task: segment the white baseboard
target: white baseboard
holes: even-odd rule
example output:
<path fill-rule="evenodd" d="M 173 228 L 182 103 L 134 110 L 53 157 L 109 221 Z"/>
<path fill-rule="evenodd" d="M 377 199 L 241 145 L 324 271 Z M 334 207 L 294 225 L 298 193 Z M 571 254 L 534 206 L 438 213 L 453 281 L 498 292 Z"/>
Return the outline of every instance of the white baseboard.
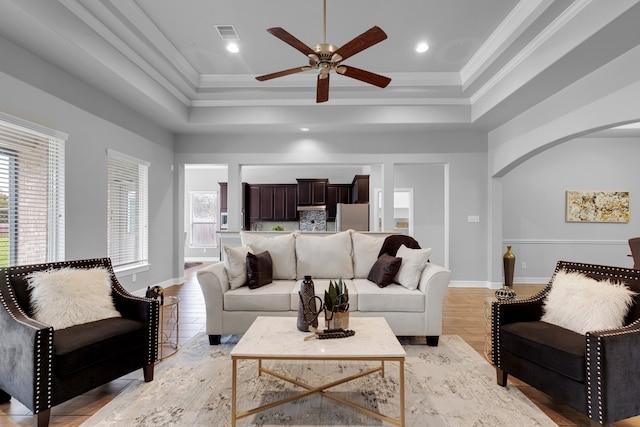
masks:
<path fill-rule="evenodd" d="M 186 281 L 186 277 L 181 277 L 183 278 L 178 278 L 170 279 L 160 283 L 153 285 L 156 286 L 160 286 L 164 288 L 167 288 L 175 285 L 184 283 Z M 130 292 L 134 295 L 141 297 L 145 297 L 147 288 L 145 287 Z"/>
<path fill-rule="evenodd" d="M 492 285 L 490 282 L 486 281 L 451 281 L 448 287 L 457 288 L 483 288 L 494 289 Z M 501 286 L 495 287 L 495 289 L 499 288 Z"/>
<path fill-rule="evenodd" d="M 451 281 L 448 287 L 455 288 L 477 288 L 494 289 L 498 289 L 502 288 L 503 284 L 502 282 L 476 281 Z M 514 283 L 519 284 L 547 284 L 551 278 L 548 277 L 514 277 Z"/>

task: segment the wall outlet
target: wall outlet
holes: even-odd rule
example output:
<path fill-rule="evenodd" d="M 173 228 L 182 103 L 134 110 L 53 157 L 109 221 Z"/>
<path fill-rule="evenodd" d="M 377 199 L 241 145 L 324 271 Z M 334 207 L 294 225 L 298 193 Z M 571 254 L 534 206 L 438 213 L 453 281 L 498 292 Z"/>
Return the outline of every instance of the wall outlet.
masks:
<path fill-rule="evenodd" d="M 137 278 L 136 274 L 134 274 L 136 273 L 132 274 L 132 282 L 136 282 Z"/>
<path fill-rule="evenodd" d="M 521 267 L 524 271 L 527 267 L 526 262 L 522 262 Z"/>

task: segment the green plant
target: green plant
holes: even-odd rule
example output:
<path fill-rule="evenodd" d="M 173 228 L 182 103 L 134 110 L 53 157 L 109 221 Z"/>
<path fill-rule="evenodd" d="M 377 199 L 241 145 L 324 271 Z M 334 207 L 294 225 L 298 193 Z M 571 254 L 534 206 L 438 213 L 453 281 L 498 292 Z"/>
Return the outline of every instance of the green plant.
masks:
<path fill-rule="evenodd" d="M 341 276 L 337 283 L 330 279 L 328 292 L 325 289 L 324 300 L 325 308 L 327 311 L 338 312 L 344 312 L 348 310 L 349 306 L 349 295 L 347 286 L 343 282 Z"/>
<path fill-rule="evenodd" d="M 284 227 L 281 225 L 273 225 L 271 228 L 272 231 L 284 231 Z"/>

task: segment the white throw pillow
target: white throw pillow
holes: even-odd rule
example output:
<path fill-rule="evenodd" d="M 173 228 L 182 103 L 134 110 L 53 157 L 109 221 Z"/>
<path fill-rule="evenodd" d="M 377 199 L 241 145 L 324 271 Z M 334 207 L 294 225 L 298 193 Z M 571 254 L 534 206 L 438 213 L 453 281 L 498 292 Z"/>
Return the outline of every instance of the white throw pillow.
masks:
<path fill-rule="evenodd" d="M 350 231 L 343 231 L 332 235 L 322 236 L 305 235 L 301 234 L 296 237 L 297 272 L 298 279 L 303 279 L 307 274 L 314 278 L 337 279 L 341 277 L 344 279 L 349 279 L 353 278 L 352 250 L 351 235 Z"/>
<path fill-rule="evenodd" d="M 402 258 L 400 269 L 394 279 L 394 282 L 398 283 L 410 290 L 414 290 L 418 288 L 418 286 L 421 274 L 427 263 L 432 249 L 431 248 L 421 249 L 413 249 L 407 248 L 403 243 L 397 251 L 396 256 Z"/>
<path fill-rule="evenodd" d="M 34 318 L 43 323 L 50 325 L 55 329 L 63 329 L 76 325 L 109 318 L 122 317 L 116 309 L 111 294 L 111 283 L 110 276 L 106 269 L 102 268 L 82 269 L 64 268 L 59 269 L 35 272 L 28 275 L 28 285 L 31 289 L 31 302 Z"/>
<path fill-rule="evenodd" d="M 379 252 L 382 247 L 385 237 L 377 237 L 353 231 L 352 233 L 353 253 L 353 258 L 354 278 L 367 278 L 371 269 L 378 259 Z"/>
<path fill-rule="evenodd" d="M 273 271 L 273 280 L 283 280 L 296 279 L 296 268 L 295 239 L 292 233 L 274 237 L 266 237 L 241 231 L 241 240 L 243 246 L 250 246 L 256 254 L 269 251 L 272 259 Z"/>
<path fill-rule="evenodd" d="M 225 256 L 224 263 L 228 278 L 230 287 L 232 290 L 238 288 L 247 284 L 248 279 L 246 269 L 246 257 L 249 252 L 253 253 L 250 247 L 232 247 L 224 246 Z"/>
<path fill-rule="evenodd" d="M 624 325 L 624 319 L 633 302 L 633 296 L 637 294 L 630 290 L 622 283 L 616 283 L 609 280 L 599 281 L 576 272 L 567 272 L 563 270 L 556 274 L 551 289 L 544 302 L 544 312 L 541 320 L 582 334 L 591 331 L 617 328 Z"/>

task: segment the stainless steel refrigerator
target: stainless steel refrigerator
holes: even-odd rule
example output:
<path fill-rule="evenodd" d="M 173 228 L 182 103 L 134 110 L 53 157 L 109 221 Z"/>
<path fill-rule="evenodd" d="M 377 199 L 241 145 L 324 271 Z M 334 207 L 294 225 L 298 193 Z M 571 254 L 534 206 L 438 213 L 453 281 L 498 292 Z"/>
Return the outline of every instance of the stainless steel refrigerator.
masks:
<path fill-rule="evenodd" d="M 358 231 L 369 231 L 369 204 L 349 204 L 337 203 L 336 220 L 336 232 L 352 229 Z"/>

